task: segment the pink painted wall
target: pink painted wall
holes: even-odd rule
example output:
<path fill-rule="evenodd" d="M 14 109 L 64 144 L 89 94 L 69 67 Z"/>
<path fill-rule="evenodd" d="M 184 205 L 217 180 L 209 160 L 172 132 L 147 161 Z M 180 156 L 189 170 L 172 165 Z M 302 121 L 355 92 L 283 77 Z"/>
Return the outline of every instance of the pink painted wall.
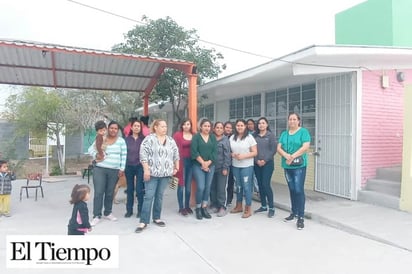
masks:
<path fill-rule="evenodd" d="M 403 102 L 404 84 L 412 82 L 412 69 L 410 70 L 402 70 L 405 74 L 405 82 L 398 82 L 396 78 L 397 70 L 375 71 L 363 71 L 363 78 L 362 105 L 362 153 L 361 157 L 362 167 L 362 187 L 366 185 L 366 180 L 375 177 L 377 168 L 382 167 L 388 167 L 400 165 L 402 161 L 403 115 Z M 381 78 L 383 73 L 389 77 L 389 87 L 384 89 L 381 84 Z"/>

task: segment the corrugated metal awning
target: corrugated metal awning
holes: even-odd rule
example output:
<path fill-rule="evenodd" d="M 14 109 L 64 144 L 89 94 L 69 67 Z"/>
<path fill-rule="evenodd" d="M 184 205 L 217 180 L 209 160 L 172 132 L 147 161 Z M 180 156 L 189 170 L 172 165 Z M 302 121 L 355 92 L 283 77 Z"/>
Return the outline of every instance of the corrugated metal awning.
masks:
<path fill-rule="evenodd" d="M 100 90 L 123 91 L 132 91 L 150 93 L 165 68 L 173 68 L 188 74 L 196 73 L 195 63 L 179 60 L 117 53 L 113 52 L 79 48 L 33 42 L 10 40 L 0 40 L 0 84 L 36 86 L 62 88 Z"/>

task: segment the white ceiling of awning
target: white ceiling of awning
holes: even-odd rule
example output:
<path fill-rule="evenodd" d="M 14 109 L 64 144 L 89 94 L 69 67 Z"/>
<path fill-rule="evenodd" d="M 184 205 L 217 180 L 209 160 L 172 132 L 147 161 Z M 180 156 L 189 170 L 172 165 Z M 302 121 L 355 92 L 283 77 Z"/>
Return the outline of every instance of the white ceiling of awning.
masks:
<path fill-rule="evenodd" d="M 146 92 L 150 93 L 164 69 L 171 68 L 180 70 L 188 74 L 192 73 L 195 67 L 195 63 L 179 60 L 126 54 L 88 49 L 68 47 L 51 44 L 33 42 L 9 40 L 0 40 L 0 84 L 37 86 L 59 88 L 124 91 Z"/>

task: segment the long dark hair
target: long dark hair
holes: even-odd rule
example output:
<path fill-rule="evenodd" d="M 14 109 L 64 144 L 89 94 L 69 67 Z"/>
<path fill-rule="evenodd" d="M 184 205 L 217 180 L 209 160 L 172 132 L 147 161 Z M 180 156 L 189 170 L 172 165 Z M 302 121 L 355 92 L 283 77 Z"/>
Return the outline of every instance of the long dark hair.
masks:
<path fill-rule="evenodd" d="M 253 123 L 253 131 L 256 131 L 257 127 L 257 123 L 253 120 L 255 119 L 249 118 L 251 119 L 246 120 L 246 125 L 249 132 L 248 123 L 251 122 Z"/>
<path fill-rule="evenodd" d="M 118 126 L 118 130 L 120 131 L 122 137 L 125 138 L 124 131 L 123 133 L 123 128 L 117 121 L 111 120 L 108 125 L 107 127 L 108 129 L 111 125 L 115 125 L 114 124 Z M 105 117 L 107 117 L 106 115 Z"/>
<path fill-rule="evenodd" d="M 224 131 L 224 123 L 220 121 L 216 121 L 218 122 L 215 122 L 213 128 L 213 132 L 216 136 L 216 134 L 214 130 L 216 129 L 216 126 L 220 124 L 221 126 L 222 124 L 223 130 L 223 136 L 225 136 Z"/>
<path fill-rule="evenodd" d="M 215 122 L 213 128 L 216 128 L 216 125 L 221 124 L 224 129 L 224 123 L 220 121 L 216 121 L 218 122 Z"/>
<path fill-rule="evenodd" d="M 180 125 L 180 131 L 184 132 L 183 131 L 183 125 L 187 122 L 191 123 L 190 124 L 190 131 L 193 135 L 193 126 L 192 121 L 188 118 L 185 119 L 184 118 Z"/>
<path fill-rule="evenodd" d="M 302 123 L 301 118 L 299 114 L 295 112 L 291 112 L 290 114 L 289 112 L 288 119 L 289 121 L 290 116 L 295 115 L 296 115 L 296 116 L 298 120 L 299 121 L 298 126 L 302 126 Z"/>
<path fill-rule="evenodd" d="M 241 122 L 242 123 L 245 125 L 245 131 L 243 135 L 240 140 L 243 140 L 248 136 L 249 132 L 248 134 L 247 124 L 245 120 L 243 119 L 237 119 L 234 125 L 235 125 L 234 134 L 234 139 L 236 142 L 239 135 L 239 132 L 238 132 L 236 127 L 237 123 Z"/>
<path fill-rule="evenodd" d="M 269 123 L 266 117 L 260 117 L 257 121 L 257 128 L 256 132 L 257 134 L 260 133 L 260 130 L 258 125 L 261 120 L 264 120 L 267 124 L 268 125 L 266 130 L 270 132 L 271 132 L 271 130 L 269 126 Z"/>
<path fill-rule="evenodd" d="M 232 131 L 230 135 L 226 135 L 226 131 L 224 130 L 224 136 L 225 135 L 229 138 L 232 134 L 233 136 L 233 127 L 234 127 L 232 123 L 233 122 L 227 121 L 224 123 L 224 129 L 225 129 L 228 124 L 230 124 L 231 125 Z"/>
<path fill-rule="evenodd" d="M 141 127 L 140 132 L 138 134 L 138 138 L 144 139 L 142 138 L 146 137 L 143 135 L 143 125 L 144 123 L 142 121 L 136 120 L 132 122 L 131 125 L 129 133 L 129 136 L 133 135 L 133 132 L 132 128 L 134 124 L 135 123 L 139 123 Z"/>
<path fill-rule="evenodd" d="M 202 132 L 201 127 L 204 125 L 202 124 L 209 123 L 210 125 L 212 130 L 213 126 L 212 122 L 208 119 L 206 118 L 204 118 L 200 121 L 199 128 L 200 129 L 199 132 L 200 133 Z M 209 135 L 211 133 L 210 131 Z"/>

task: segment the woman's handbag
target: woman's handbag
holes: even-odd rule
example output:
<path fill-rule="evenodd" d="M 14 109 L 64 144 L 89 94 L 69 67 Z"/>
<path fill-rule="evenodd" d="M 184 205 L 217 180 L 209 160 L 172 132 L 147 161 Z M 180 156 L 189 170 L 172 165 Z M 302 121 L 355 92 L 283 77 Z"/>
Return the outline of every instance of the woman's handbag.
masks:
<path fill-rule="evenodd" d="M 178 185 L 178 178 L 174 176 L 173 175 L 170 179 L 169 183 L 169 187 L 174 190 Z"/>
<path fill-rule="evenodd" d="M 299 157 L 294 158 L 290 164 L 290 166 L 299 166 L 303 164 L 303 157 L 301 156 L 297 156 Z"/>
<path fill-rule="evenodd" d="M 299 157 L 294 158 L 290 164 L 290 166 L 299 166 L 303 165 L 303 163 L 304 161 L 302 156 L 297 156 Z M 289 150 L 289 144 L 288 140 L 289 134 L 288 132 L 287 140 L 288 148 L 287 150 Z"/>

